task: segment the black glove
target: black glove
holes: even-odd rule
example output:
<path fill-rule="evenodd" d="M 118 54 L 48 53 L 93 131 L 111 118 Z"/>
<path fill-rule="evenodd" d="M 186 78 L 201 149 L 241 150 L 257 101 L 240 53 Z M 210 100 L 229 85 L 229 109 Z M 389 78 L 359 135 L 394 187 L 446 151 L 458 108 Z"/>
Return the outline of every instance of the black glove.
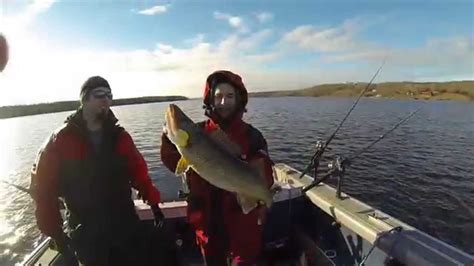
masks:
<path fill-rule="evenodd" d="M 62 256 L 62 258 L 65 263 L 65 265 L 78 265 L 78 262 L 74 252 L 70 246 L 71 240 L 66 234 L 61 235 L 58 239 L 53 239 L 53 246 L 52 248 L 58 251 Z"/>
<path fill-rule="evenodd" d="M 159 228 L 163 227 L 165 217 L 164 216 L 158 204 L 154 205 L 151 206 L 151 207 L 154 217 L 155 222 L 155 227 Z"/>

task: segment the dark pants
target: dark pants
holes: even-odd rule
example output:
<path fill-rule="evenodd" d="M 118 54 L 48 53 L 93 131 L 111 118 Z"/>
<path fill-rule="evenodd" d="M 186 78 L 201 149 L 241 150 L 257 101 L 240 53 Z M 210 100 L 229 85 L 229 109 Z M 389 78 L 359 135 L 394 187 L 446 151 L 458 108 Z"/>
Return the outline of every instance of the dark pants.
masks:
<path fill-rule="evenodd" d="M 251 266 L 255 266 L 258 264 L 254 263 L 249 263 L 232 261 L 230 258 L 225 259 L 214 257 L 205 257 L 206 265 L 207 266 Z"/>
<path fill-rule="evenodd" d="M 169 235 L 164 236 L 163 232 L 159 232 L 151 226 L 143 224 L 137 224 L 128 232 L 123 230 L 99 232 L 92 230 L 83 229 L 80 233 L 75 235 L 72 239 L 74 249 L 81 264 L 87 266 L 104 265 L 168 265 L 172 266 L 176 265 L 176 254 L 174 248 L 174 242 Z"/>
<path fill-rule="evenodd" d="M 221 244 L 213 243 L 216 244 L 212 250 L 209 249 L 212 248 L 208 245 L 203 249 L 202 247 L 201 251 L 207 266 L 250 266 L 261 265 L 256 262 L 245 262 L 240 259 L 240 257 L 232 257 L 228 250 L 221 249 L 221 248 L 215 246 L 223 246 L 222 242 Z M 210 250 L 213 253 L 209 253 Z"/>

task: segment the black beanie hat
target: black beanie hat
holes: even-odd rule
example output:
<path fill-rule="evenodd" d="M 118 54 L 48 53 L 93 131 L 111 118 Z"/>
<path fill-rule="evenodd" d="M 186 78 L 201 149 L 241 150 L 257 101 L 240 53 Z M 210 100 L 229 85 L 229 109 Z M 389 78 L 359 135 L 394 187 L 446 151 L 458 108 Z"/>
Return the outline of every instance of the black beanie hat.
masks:
<path fill-rule="evenodd" d="M 84 101 L 87 97 L 89 92 L 94 89 L 100 87 L 105 87 L 111 89 L 109 84 L 107 80 L 99 76 L 95 76 L 88 78 L 84 83 L 81 88 L 80 95 L 81 101 Z"/>

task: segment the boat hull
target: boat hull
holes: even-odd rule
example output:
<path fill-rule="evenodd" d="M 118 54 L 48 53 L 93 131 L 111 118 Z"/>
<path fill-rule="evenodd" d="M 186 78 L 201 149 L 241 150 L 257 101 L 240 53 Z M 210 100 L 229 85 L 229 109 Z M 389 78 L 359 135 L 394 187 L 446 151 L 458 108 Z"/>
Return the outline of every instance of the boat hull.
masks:
<path fill-rule="evenodd" d="M 389 261 L 402 263 L 406 265 L 474 265 L 473 257 L 402 222 L 342 192 L 342 198 L 336 197 L 336 190 L 330 186 L 323 183 L 303 194 L 301 189 L 312 182 L 312 178 L 308 176 L 299 179 L 300 172 L 284 164 L 275 164 L 276 182 L 282 188 L 274 197 L 274 203 L 269 212 L 264 230 L 263 265 L 358 265 L 363 261 L 368 265 L 383 265 Z M 186 201 L 174 201 L 160 204 L 166 219 L 165 225 L 168 231 L 173 231 L 179 265 L 204 265 L 203 261 L 196 243 L 193 230 L 187 222 L 186 212 L 187 206 Z M 58 253 L 50 248 L 50 239 L 48 238 L 25 259 L 24 265 L 60 265 L 61 257 Z M 136 211 L 143 223 L 152 223 L 153 217 L 151 209 L 140 200 L 135 200 Z"/>

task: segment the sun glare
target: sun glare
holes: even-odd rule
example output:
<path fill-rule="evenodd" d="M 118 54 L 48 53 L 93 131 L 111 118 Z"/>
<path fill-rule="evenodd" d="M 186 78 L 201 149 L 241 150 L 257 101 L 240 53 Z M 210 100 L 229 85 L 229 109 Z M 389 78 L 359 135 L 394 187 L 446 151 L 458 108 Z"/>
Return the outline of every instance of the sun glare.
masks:
<path fill-rule="evenodd" d="M 0 153 L 0 180 L 5 180 L 13 169 L 9 168 L 16 159 L 16 155 L 12 152 L 17 140 L 16 135 L 17 132 L 15 124 L 11 122 L 12 120 L 7 119 L 5 120 L 0 120 L 0 146 L 2 150 Z"/>

